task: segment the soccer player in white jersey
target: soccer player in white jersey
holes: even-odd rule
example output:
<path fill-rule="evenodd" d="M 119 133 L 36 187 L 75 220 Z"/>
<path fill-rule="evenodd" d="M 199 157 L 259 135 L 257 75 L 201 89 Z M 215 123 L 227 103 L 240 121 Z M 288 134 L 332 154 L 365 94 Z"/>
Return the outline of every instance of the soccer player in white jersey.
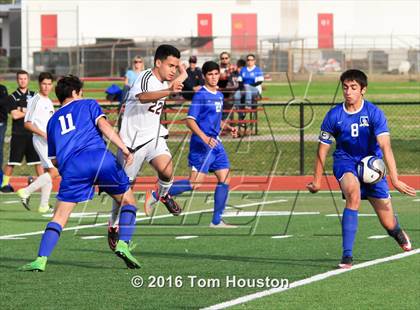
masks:
<path fill-rule="evenodd" d="M 173 215 L 179 215 L 181 210 L 174 200 L 168 195 L 168 191 L 171 187 L 173 182 L 173 174 L 172 157 L 165 141 L 169 131 L 160 123 L 160 117 L 165 102 L 165 98 L 171 94 L 180 92 L 183 87 L 182 83 L 187 77 L 185 70 L 180 64 L 180 51 L 172 45 L 160 45 L 155 52 L 154 67 L 141 72 L 131 88 L 127 100 L 121 126 L 120 135 L 124 143 L 134 154 L 134 163 L 124 168 L 131 182 L 135 182 L 136 177 L 144 162 L 148 161 L 158 174 L 158 187 L 156 192 L 149 191 L 146 195 L 145 208 L 146 214 L 150 214 L 154 204 L 161 201 Z M 118 208 L 114 205 L 110 221 L 108 239 L 111 250 L 116 243 L 118 227 L 116 227 L 118 216 Z M 117 155 L 118 160 L 123 164 L 123 157 L 120 151 Z M 180 74 L 176 77 L 178 69 Z"/>
<path fill-rule="evenodd" d="M 28 101 L 28 110 L 25 116 L 24 121 L 25 128 L 33 133 L 33 145 L 41 161 L 42 166 L 47 172 L 41 175 L 27 187 L 18 190 L 17 194 L 20 198 L 22 203 L 26 209 L 30 210 L 29 205 L 29 200 L 32 193 L 41 188 L 41 201 L 37 211 L 44 213 L 49 210 L 49 199 L 52 188 L 52 179 L 58 175 L 58 171 L 54 166 L 48 156 L 48 152 L 46 128 L 49 120 L 54 112 L 53 102 L 48 97 L 52 89 L 53 83 L 53 77 L 51 73 L 47 72 L 43 72 L 39 76 L 38 80 L 39 84 L 39 93 L 38 93 Z"/>

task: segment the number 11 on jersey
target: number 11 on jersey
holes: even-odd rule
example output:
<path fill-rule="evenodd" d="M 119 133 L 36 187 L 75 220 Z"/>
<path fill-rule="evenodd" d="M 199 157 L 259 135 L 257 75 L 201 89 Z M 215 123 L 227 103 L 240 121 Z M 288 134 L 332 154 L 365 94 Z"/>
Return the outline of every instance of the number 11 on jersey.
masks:
<path fill-rule="evenodd" d="M 76 129 L 76 127 L 74 125 L 71 113 L 67 113 L 65 117 L 63 116 L 61 116 L 57 119 L 59 119 L 62 131 L 61 132 L 62 135 L 66 134 L 71 131 Z M 67 122 L 66 124 L 66 120 L 67 118 Z"/>

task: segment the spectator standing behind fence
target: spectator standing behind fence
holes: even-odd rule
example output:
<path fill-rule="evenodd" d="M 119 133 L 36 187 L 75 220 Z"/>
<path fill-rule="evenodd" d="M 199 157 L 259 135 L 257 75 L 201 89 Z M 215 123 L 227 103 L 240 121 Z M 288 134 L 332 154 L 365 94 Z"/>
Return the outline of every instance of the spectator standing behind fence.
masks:
<path fill-rule="evenodd" d="M 262 89 L 261 85 L 264 80 L 264 76 L 262 71 L 259 67 L 255 65 L 256 61 L 256 58 L 254 54 L 248 54 L 246 58 L 246 66 L 241 69 L 238 79 L 241 87 L 245 93 L 245 107 L 250 108 L 254 100 L 261 95 Z M 241 101 L 242 92 L 237 90 L 234 95 L 234 103 L 237 108 L 242 108 Z M 240 119 L 244 117 L 240 114 Z"/>
<path fill-rule="evenodd" d="M 9 161 L 4 170 L 4 173 L 2 185 L 3 190 L 13 191 L 13 188 L 10 186 L 9 181 L 14 169 L 14 166 L 20 166 L 24 156 L 28 165 L 35 165 L 35 169 L 38 176 L 43 173 L 43 169 L 40 163 L 39 157 L 35 150 L 32 140 L 32 133 L 24 128 L 24 119 L 27 108 L 27 101 L 36 94 L 28 89 L 29 81 L 29 74 L 23 70 L 19 70 L 16 74 L 18 87 L 16 91 L 11 94 L 7 99 L 7 105 L 8 111 L 11 115 L 13 120 L 12 127 L 12 135 L 10 145 L 10 150 Z"/>
<path fill-rule="evenodd" d="M 138 76 L 139 76 L 140 72 L 144 70 L 144 64 L 143 59 L 139 56 L 135 56 L 133 59 L 132 65 L 132 69 L 127 70 L 125 77 L 124 86 L 126 86 L 131 87 Z"/>
<path fill-rule="evenodd" d="M 7 117 L 8 119 L 7 110 L 7 102 L 6 98 L 8 97 L 8 93 L 7 89 L 4 85 L 0 84 L 0 170 L 3 165 L 3 154 L 4 140 L 7 128 Z"/>
<path fill-rule="evenodd" d="M 187 100 L 192 100 L 194 93 L 200 89 L 203 84 L 204 86 L 204 81 L 203 76 L 201 70 L 197 65 L 197 57 L 192 55 L 189 59 L 189 66 L 186 70 L 188 76 L 186 80 L 184 82 L 184 86 L 182 92 L 182 96 Z"/>
<path fill-rule="evenodd" d="M 7 88 L 4 85 L 0 84 L 0 183 L 4 182 L 3 181 L 3 173 L 2 169 L 3 161 L 3 156 L 4 140 L 7 128 L 7 110 L 6 106 L 7 102 L 5 99 L 7 98 L 8 94 Z M 7 188 L 4 188 L 6 190 L 7 192 Z M 3 191 L 3 187 L 2 190 Z"/>

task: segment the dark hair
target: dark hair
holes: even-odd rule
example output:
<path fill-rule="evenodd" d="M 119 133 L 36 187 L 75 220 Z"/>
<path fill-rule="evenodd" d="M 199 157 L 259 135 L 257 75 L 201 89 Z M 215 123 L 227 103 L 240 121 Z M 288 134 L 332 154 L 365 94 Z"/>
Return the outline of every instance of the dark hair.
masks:
<path fill-rule="evenodd" d="M 44 79 L 48 79 L 49 80 L 54 81 L 53 75 L 49 72 L 44 72 L 40 73 L 40 74 L 38 78 L 38 82 L 41 83 Z"/>
<path fill-rule="evenodd" d="M 71 75 L 67 75 L 58 80 L 55 88 L 55 92 L 57 97 L 61 104 L 62 103 L 63 103 L 66 98 L 72 97 L 72 91 L 74 90 L 78 95 L 83 87 L 83 83 L 77 76 Z"/>
<path fill-rule="evenodd" d="M 209 72 L 215 70 L 219 71 L 220 73 L 220 68 L 218 64 L 216 62 L 212 61 L 208 61 L 204 63 L 202 67 L 202 71 L 203 75 L 205 75 Z"/>
<path fill-rule="evenodd" d="M 17 79 L 19 75 L 27 75 L 29 78 L 29 73 L 27 71 L 23 70 L 18 70 L 16 73 L 16 77 Z"/>
<path fill-rule="evenodd" d="M 255 60 L 256 58 L 255 54 L 249 53 L 251 54 L 247 54 L 246 57 L 246 58 L 250 57 L 253 57 Z"/>
<path fill-rule="evenodd" d="M 239 59 L 236 64 L 238 68 L 239 67 L 245 67 L 246 65 L 246 61 L 243 59 Z"/>
<path fill-rule="evenodd" d="M 166 59 L 170 56 L 171 56 L 175 57 L 179 59 L 181 56 L 180 51 L 175 47 L 171 45 L 163 44 L 164 45 L 160 45 L 156 50 L 154 58 L 154 62 L 155 64 L 157 60 L 161 60 L 162 61 Z"/>
<path fill-rule="evenodd" d="M 346 81 L 355 81 L 360 85 L 362 89 L 368 86 L 368 79 L 365 73 L 360 70 L 355 69 L 351 69 L 342 73 L 340 77 L 341 84 L 342 84 Z"/>

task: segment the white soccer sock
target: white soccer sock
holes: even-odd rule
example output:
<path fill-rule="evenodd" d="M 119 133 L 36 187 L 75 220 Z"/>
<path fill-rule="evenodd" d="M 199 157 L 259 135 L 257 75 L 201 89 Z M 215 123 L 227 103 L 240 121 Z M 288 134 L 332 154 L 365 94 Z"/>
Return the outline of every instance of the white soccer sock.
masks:
<path fill-rule="evenodd" d="M 170 182 L 163 181 L 159 179 L 158 182 L 158 195 L 159 197 L 163 197 L 166 196 L 173 183 L 173 180 L 169 181 Z"/>
<path fill-rule="evenodd" d="M 51 182 L 49 182 L 42 187 L 41 188 L 41 198 L 40 205 L 43 206 L 49 205 L 49 200 L 53 185 L 51 180 Z"/>
<path fill-rule="evenodd" d="M 33 182 L 28 186 L 25 188 L 25 192 L 29 195 L 30 195 L 37 190 L 49 183 L 52 183 L 52 180 L 50 175 L 48 172 L 41 175 Z"/>
<path fill-rule="evenodd" d="M 109 226 L 115 227 L 118 225 L 119 219 L 120 207 L 114 199 L 113 202 L 112 209 L 109 221 Z"/>

